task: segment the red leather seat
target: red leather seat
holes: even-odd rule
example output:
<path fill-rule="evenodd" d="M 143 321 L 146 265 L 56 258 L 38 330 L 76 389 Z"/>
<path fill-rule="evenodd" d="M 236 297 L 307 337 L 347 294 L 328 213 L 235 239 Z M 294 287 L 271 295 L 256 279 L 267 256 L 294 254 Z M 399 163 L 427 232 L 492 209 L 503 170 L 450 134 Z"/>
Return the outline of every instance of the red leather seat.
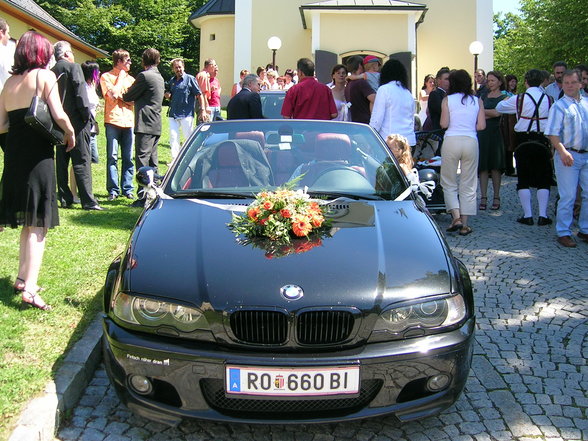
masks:
<path fill-rule="evenodd" d="M 348 161 L 351 157 L 352 148 L 351 147 L 351 142 L 349 136 L 345 134 L 327 133 L 322 133 L 317 135 L 315 143 L 315 151 L 316 159 L 320 161 Z"/>
<path fill-rule="evenodd" d="M 250 131 L 248 132 L 236 132 L 235 134 L 235 138 L 238 139 L 247 139 L 252 140 L 258 142 L 262 149 L 265 145 L 265 137 L 263 132 L 259 131 Z"/>
<path fill-rule="evenodd" d="M 224 187 L 245 187 L 249 186 L 249 182 L 244 172 L 240 162 L 238 154 L 233 142 L 225 142 L 218 147 L 216 152 L 215 165 L 208 173 L 208 177 L 210 184 L 213 188 Z"/>

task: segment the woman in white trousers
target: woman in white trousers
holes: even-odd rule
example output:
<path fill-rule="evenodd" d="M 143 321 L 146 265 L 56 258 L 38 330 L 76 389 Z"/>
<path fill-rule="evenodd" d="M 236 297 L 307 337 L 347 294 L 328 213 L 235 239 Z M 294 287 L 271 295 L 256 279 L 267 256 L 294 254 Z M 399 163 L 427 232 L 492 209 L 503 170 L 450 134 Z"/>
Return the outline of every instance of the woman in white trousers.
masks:
<path fill-rule="evenodd" d="M 443 188 L 446 207 L 452 216 L 452 222 L 446 231 L 451 232 L 458 231 L 460 235 L 469 235 L 473 230 L 468 224 L 468 217 L 477 214 L 476 194 L 477 190 L 478 146 L 477 131 L 485 128 L 486 124 L 483 103 L 473 94 L 471 77 L 466 70 L 455 70 L 450 73 L 449 80 L 449 95 L 442 100 L 441 127 L 446 129 L 442 150 L 442 160 L 440 181 Z M 458 177 L 458 166 L 461 172 Z"/>

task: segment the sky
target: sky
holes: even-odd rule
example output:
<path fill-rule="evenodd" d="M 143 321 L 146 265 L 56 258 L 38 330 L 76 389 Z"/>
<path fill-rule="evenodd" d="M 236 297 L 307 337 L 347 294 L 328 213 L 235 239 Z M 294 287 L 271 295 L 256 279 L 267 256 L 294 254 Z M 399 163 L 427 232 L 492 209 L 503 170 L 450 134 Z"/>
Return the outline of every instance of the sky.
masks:
<path fill-rule="evenodd" d="M 512 13 L 518 13 L 519 1 L 517 0 L 493 0 L 493 5 L 494 13 L 502 12 L 503 13 L 511 12 Z"/>

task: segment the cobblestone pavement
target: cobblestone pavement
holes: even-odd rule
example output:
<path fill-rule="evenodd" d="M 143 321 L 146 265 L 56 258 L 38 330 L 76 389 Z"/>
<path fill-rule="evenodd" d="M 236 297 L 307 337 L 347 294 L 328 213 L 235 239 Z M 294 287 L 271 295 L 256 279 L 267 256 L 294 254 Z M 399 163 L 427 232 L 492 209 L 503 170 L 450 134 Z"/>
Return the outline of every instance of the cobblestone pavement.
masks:
<path fill-rule="evenodd" d="M 473 234 L 465 237 L 450 234 L 448 241 L 455 255 L 464 261 L 474 282 L 477 313 L 477 335 L 472 370 L 464 392 L 456 404 L 438 416 L 402 425 L 392 417 L 333 424 L 293 426 L 269 425 L 221 424 L 200 421 L 187 421 L 174 429 L 134 416 L 119 402 L 101 365 L 66 426 L 58 432 L 60 441 L 197 440 L 284 440 L 325 441 L 332 440 L 489 441 L 588 440 L 588 339 L 587 302 L 588 294 L 587 261 L 588 243 L 578 243 L 577 249 L 566 249 L 556 244 L 553 226 L 525 226 L 514 222 L 520 214 L 516 195 L 516 178 L 505 178 L 502 187 L 502 210 L 482 212 L 472 220 Z M 449 223 L 448 215 L 439 215 L 437 219 L 443 228 Z"/>

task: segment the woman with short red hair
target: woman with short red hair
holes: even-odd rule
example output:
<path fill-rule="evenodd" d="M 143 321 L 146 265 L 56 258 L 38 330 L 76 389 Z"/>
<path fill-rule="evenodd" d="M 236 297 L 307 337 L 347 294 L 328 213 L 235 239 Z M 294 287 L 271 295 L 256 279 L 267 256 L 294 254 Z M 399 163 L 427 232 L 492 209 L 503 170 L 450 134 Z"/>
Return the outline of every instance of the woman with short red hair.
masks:
<path fill-rule="evenodd" d="M 65 133 L 66 151 L 71 150 L 75 144 L 74 130 L 62 107 L 57 87 L 53 87 L 56 81 L 55 74 L 46 68 L 53 53 L 53 47 L 47 39 L 35 31 L 27 31 L 17 43 L 12 71 L 0 96 L 0 133 L 7 133 L 3 172 L 0 184 L 0 226 L 22 227 L 20 241 L 19 269 L 14 288 L 22 296 L 22 306 L 33 307 L 46 311 L 51 309 L 39 295 L 40 288 L 37 283 L 44 252 L 47 230 L 59 224 L 56 191 L 56 182 L 54 160 L 54 146 L 25 122 L 24 118 L 34 96 L 39 95 L 45 100 L 56 123 Z"/>

